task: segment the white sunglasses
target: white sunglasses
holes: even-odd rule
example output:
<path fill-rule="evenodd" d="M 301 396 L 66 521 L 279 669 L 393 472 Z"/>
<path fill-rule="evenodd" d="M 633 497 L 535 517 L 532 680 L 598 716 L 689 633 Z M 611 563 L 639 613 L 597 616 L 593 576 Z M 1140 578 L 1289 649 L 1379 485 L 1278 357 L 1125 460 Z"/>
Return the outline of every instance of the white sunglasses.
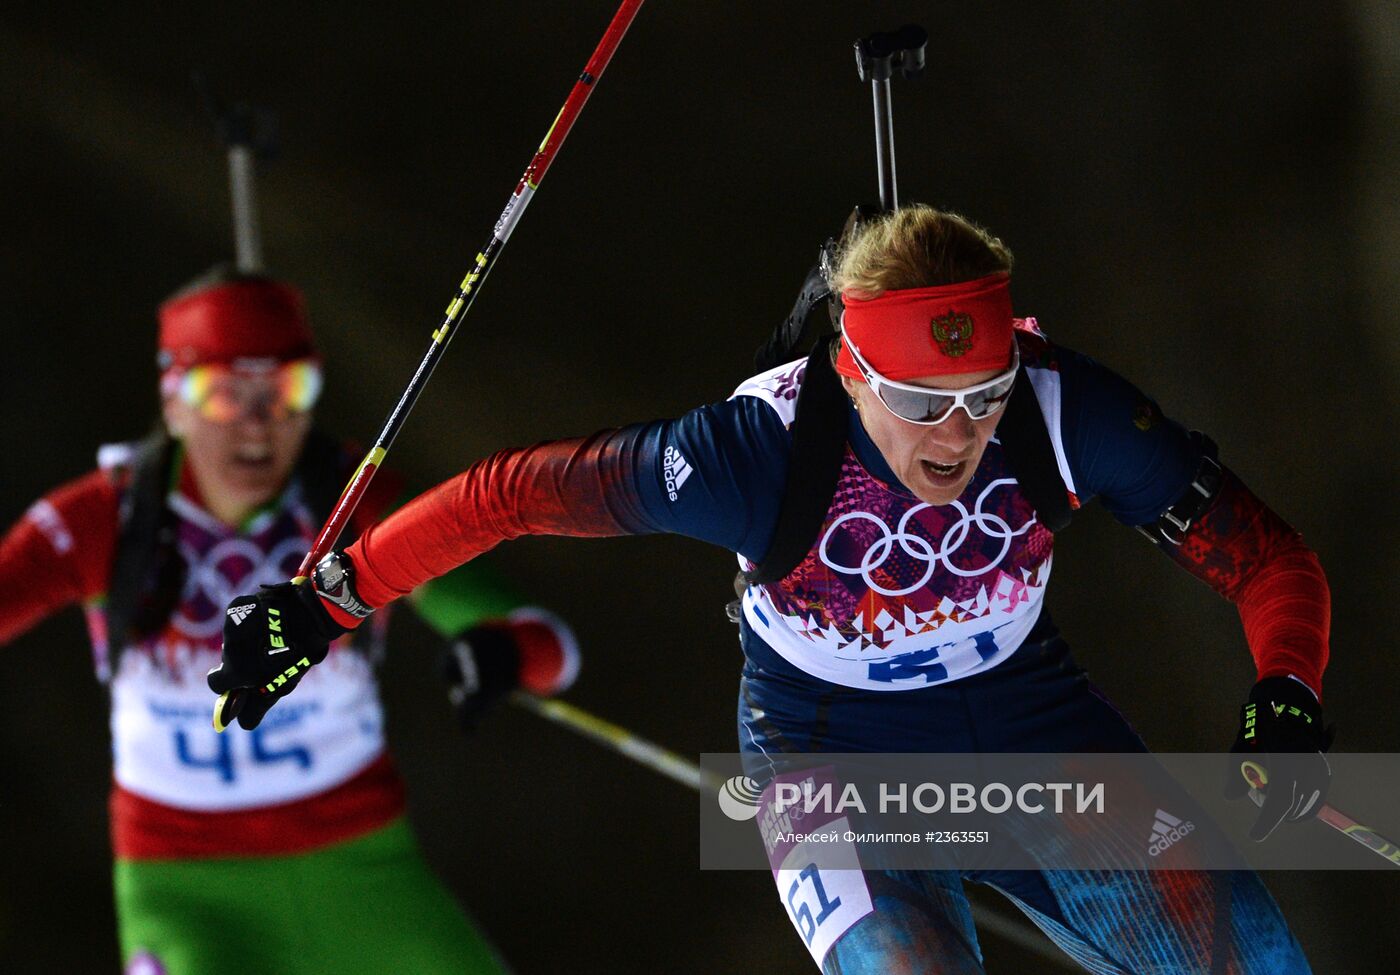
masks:
<path fill-rule="evenodd" d="M 907 422 L 923 425 L 938 425 L 947 419 L 960 407 L 974 421 L 993 415 L 1004 407 L 1014 386 L 1019 365 L 1019 351 L 1013 341 L 1011 365 L 1006 371 L 982 383 L 960 390 L 943 390 L 899 383 L 883 377 L 870 366 L 847 334 L 842 338 L 850 349 L 853 359 L 881 403 L 896 417 Z"/>

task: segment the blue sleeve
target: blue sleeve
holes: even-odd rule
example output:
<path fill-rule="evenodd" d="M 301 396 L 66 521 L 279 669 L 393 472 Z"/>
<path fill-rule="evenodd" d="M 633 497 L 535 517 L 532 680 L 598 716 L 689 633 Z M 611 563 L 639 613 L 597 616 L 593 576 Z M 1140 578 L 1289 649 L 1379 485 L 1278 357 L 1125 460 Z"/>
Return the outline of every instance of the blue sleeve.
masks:
<path fill-rule="evenodd" d="M 791 436 L 773 407 L 755 397 L 742 395 L 722 403 L 698 408 L 675 420 L 651 423 L 630 431 L 635 440 L 634 486 L 648 529 L 684 535 L 710 542 L 757 561 L 766 551 L 774 529 L 786 475 Z"/>
<path fill-rule="evenodd" d="M 1061 428 L 1066 456 L 1081 504 L 1097 496 L 1114 518 L 1127 525 L 1149 524 L 1180 498 L 1194 478 L 1201 451 L 1182 425 L 1166 417 L 1155 402 L 1125 379 L 1089 357 L 1062 348 L 1057 350 L 1062 402 Z"/>

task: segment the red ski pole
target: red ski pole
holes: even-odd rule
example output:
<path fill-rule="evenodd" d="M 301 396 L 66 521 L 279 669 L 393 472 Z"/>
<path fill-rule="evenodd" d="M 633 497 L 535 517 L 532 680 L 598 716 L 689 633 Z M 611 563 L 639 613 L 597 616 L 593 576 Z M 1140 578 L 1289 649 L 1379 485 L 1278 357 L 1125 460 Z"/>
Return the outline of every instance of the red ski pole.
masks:
<path fill-rule="evenodd" d="M 510 235 L 520 219 L 644 0 L 622 0 L 618 9 L 496 222 L 489 240 L 479 253 L 448 305 L 443 318 L 432 333 L 429 348 L 383 426 L 378 437 L 357 468 L 292 581 L 303 584 L 317 563 L 329 553 L 362 499 L 372 479 L 481 288 Z M 215 706 L 213 720 L 215 729 L 222 732 L 241 710 L 244 691 L 234 690 L 221 695 Z"/>

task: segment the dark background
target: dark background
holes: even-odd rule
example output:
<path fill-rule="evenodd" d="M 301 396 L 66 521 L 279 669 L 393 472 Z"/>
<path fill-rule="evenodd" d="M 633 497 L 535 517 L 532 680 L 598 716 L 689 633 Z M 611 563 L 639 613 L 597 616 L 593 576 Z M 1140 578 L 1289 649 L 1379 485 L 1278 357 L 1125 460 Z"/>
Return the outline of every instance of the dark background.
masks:
<path fill-rule="evenodd" d="M 1017 253 L 1016 303 L 1064 344 L 1091 352 L 1153 393 L 1172 415 L 1215 436 L 1227 464 L 1309 538 L 1330 573 L 1334 615 L 1326 703 L 1346 750 L 1397 751 L 1393 682 L 1396 583 L 1395 340 L 1400 14 L 1381 3 L 655 3 L 643 10 L 398 443 L 391 461 L 423 488 L 497 448 L 680 412 L 723 397 L 748 374 L 751 350 L 786 311 L 817 245 L 875 185 L 869 89 L 857 81 L 848 47 L 855 36 L 918 19 L 931 30 L 927 76 L 894 91 L 901 195 L 969 213 Z M 0 397 L 0 522 L 11 522 L 43 491 L 90 468 L 97 444 L 140 435 L 156 411 L 153 306 L 187 278 L 231 253 L 223 159 L 187 82 L 198 65 L 224 90 L 279 112 L 285 148 L 260 183 L 269 266 L 305 288 L 330 369 L 320 420 L 335 432 L 370 440 L 613 10 L 608 0 L 536 5 L 198 4 L 177 13 L 148 4 L 30 4 L 0 13 Z M 526 713 L 505 709 L 468 741 L 455 733 L 431 671 L 435 642 L 404 612 L 384 682 L 391 727 L 426 854 L 521 971 L 811 971 L 766 875 L 699 872 L 693 795 Z M 0 969 L 99 973 L 116 969 L 104 802 L 109 780 L 105 701 L 90 672 L 79 613 L 70 610 L 6 648 L 0 673 Z M 682 539 L 522 540 L 491 557 L 529 593 L 574 621 L 587 652 L 572 700 L 686 753 L 732 750 L 738 648 L 722 612 L 734 564 L 728 554 Z M 1158 750 L 1222 750 L 1254 673 L 1233 609 L 1095 509 L 1062 537 L 1050 602 L 1083 663 Z M 1394 964 L 1400 881 L 1393 875 L 1328 873 L 1267 878 L 1319 973 Z M 988 936 L 990 970 L 1041 967 Z"/>

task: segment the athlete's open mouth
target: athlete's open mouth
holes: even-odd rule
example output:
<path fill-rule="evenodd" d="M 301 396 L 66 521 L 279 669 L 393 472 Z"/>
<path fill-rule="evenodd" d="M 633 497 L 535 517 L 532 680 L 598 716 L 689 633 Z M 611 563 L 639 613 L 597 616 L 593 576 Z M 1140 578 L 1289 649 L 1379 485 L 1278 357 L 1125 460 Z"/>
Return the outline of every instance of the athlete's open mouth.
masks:
<path fill-rule="evenodd" d="M 935 480 L 947 480 L 954 479 L 961 471 L 964 462 L 957 462 L 950 464 L 940 464 L 925 460 L 920 461 L 925 473 Z"/>
<path fill-rule="evenodd" d="M 241 466 L 254 467 L 263 467 L 269 465 L 274 457 L 271 447 L 266 445 L 243 445 L 238 448 L 234 457 L 235 462 Z"/>

